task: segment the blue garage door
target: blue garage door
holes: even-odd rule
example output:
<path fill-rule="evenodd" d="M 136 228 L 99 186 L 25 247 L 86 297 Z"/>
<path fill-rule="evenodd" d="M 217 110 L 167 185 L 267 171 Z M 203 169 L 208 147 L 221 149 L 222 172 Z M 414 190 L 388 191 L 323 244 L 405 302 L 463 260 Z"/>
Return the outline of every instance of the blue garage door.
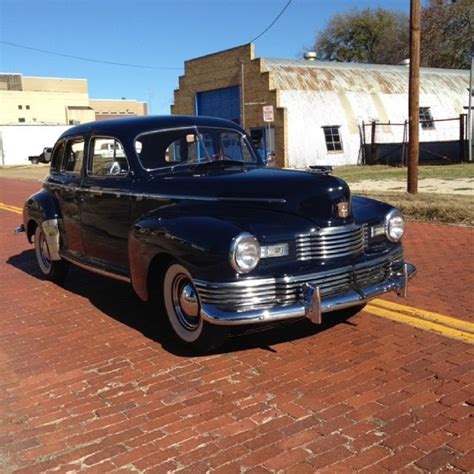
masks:
<path fill-rule="evenodd" d="M 234 86 L 232 87 L 197 93 L 196 102 L 197 115 L 202 115 L 218 117 L 228 119 L 240 124 L 240 86 Z"/>

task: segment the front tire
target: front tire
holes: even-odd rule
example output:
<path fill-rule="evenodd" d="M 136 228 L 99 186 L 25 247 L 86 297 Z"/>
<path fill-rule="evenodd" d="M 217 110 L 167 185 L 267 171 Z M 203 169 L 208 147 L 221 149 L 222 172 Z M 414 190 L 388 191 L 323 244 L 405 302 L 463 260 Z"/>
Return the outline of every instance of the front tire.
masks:
<path fill-rule="evenodd" d="M 51 260 L 48 244 L 40 224 L 35 229 L 35 237 L 34 241 L 35 245 L 35 252 L 38 265 L 44 277 L 49 280 L 58 283 L 62 283 L 67 275 L 69 264 L 63 260 Z"/>
<path fill-rule="evenodd" d="M 209 324 L 200 317 L 200 304 L 197 292 L 193 283 L 192 278 L 188 270 L 178 263 L 172 263 L 167 269 L 164 275 L 162 285 L 164 307 L 171 330 L 178 341 L 199 352 L 207 352 L 217 347 L 223 343 L 227 334 L 227 328 Z"/>

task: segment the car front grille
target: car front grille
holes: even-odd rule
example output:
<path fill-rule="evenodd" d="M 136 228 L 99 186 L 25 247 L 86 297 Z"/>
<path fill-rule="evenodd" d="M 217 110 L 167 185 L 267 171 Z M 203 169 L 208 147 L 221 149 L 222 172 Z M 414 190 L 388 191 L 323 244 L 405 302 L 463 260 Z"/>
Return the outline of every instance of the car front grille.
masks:
<path fill-rule="evenodd" d="M 329 259 L 359 255 L 363 253 L 367 246 L 368 240 L 368 233 L 367 226 L 350 225 L 348 226 L 330 227 L 321 229 L 307 234 L 296 235 L 296 252 L 298 260 Z"/>
<path fill-rule="evenodd" d="M 342 294 L 353 288 L 364 288 L 382 282 L 389 276 L 393 263 L 402 259 L 402 254 L 390 259 L 379 259 L 374 262 L 355 267 L 351 266 L 329 271 L 293 277 L 258 279 L 250 279 L 237 282 L 225 283 L 216 283 L 195 281 L 200 299 L 203 304 L 209 304 L 230 311 L 243 311 L 253 309 L 262 309 L 280 305 L 289 305 L 295 303 L 302 298 L 304 283 L 310 283 L 319 286 L 322 297 L 333 295 Z"/>

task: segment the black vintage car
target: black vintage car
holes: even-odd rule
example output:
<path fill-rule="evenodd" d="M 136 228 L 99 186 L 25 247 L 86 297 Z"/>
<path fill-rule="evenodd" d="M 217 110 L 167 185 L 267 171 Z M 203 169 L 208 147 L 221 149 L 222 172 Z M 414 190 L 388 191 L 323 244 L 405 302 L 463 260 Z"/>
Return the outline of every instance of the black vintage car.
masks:
<path fill-rule="evenodd" d="M 53 150 L 50 171 L 42 190 L 28 198 L 24 208 L 24 222 L 21 228 L 35 247 L 38 264 L 45 277 L 57 282 L 63 281 L 70 263 L 103 275 L 131 283 L 140 298 L 147 301 L 157 295 L 175 336 L 182 342 L 200 349 L 216 345 L 225 335 L 229 326 L 271 322 L 306 317 L 319 324 L 322 314 L 352 307 L 362 307 L 369 299 L 389 291 L 406 292 L 408 279 L 416 273 L 414 266 L 405 262 L 400 241 L 404 232 L 404 219 L 398 210 L 387 204 L 363 197 L 352 196 L 345 181 L 331 175 L 325 167 L 303 171 L 266 168 L 244 131 L 232 122 L 216 118 L 189 116 L 168 116 L 124 119 L 90 123 L 71 128 L 60 137 Z"/>

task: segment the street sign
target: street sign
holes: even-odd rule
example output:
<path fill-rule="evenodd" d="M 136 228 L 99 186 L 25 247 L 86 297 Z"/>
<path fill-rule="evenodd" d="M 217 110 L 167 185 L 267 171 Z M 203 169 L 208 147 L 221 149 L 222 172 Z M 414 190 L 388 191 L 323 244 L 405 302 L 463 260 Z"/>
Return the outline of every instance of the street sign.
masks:
<path fill-rule="evenodd" d="M 263 118 L 264 122 L 273 122 L 274 120 L 274 109 L 273 105 L 267 105 L 262 107 L 263 111 Z"/>

